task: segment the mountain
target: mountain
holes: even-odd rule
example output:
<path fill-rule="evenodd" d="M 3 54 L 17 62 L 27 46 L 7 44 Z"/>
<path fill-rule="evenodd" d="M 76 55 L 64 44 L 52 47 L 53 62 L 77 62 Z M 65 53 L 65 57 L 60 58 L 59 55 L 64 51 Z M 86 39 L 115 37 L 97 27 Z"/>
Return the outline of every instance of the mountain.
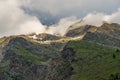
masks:
<path fill-rule="evenodd" d="M 77 23 L 73 25 L 72 26 L 73 27 L 75 27 L 77 28 L 72 29 L 69 30 L 66 34 L 67 37 L 74 37 L 84 35 L 83 39 L 82 40 L 95 42 L 101 44 L 110 46 L 119 47 L 120 47 L 120 25 L 115 23 L 110 23 L 112 24 L 107 23 L 103 23 L 101 26 L 97 27 L 90 25 L 82 25 L 81 22 L 79 23 Z M 75 26 L 77 25 L 79 24 L 79 28 L 78 25 L 77 27 Z M 71 28 L 71 26 L 70 27 Z"/>
<path fill-rule="evenodd" d="M 9 40 L 7 45 L 6 45 L 2 48 L 1 48 L 3 52 L 0 54 L 4 57 L 2 58 L 1 59 L 0 72 L 0 76 L 1 80 L 27 80 L 25 79 L 30 80 L 44 80 L 45 77 L 47 73 L 48 62 L 46 61 L 48 61 L 59 53 L 59 51 L 57 45 L 62 46 L 62 44 L 56 43 L 54 46 L 54 43 L 48 44 L 39 44 L 36 42 L 32 41 L 27 38 L 22 37 L 20 36 L 16 36 L 18 37 L 13 37 Z M 1 44 L 5 44 L 4 42 Z"/>
<path fill-rule="evenodd" d="M 118 47 L 120 47 L 120 25 L 113 23 L 114 24 L 103 23 L 105 24 L 101 25 L 101 27 L 98 27 L 95 32 L 87 32 L 87 33 L 83 39 L 84 40 L 88 41 L 92 41 L 105 45 L 113 46 Z"/>
<path fill-rule="evenodd" d="M 54 35 L 43 33 L 44 34 L 40 34 L 36 36 L 38 39 L 38 40 L 41 39 L 42 41 L 51 40 L 57 40 L 61 38 L 59 37 Z"/>
<path fill-rule="evenodd" d="M 83 20 L 82 20 L 78 22 L 73 24 L 74 25 L 72 25 L 67 29 L 67 33 L 64 35 L 68 37 L 73 37 L 82 35 L 86 33 L 88 31 L 95 31 L 97 27 L 95 26 L 90 25 L 86 25 Z"/>
<path fill-rule="evenodd" d="M 80 21 L 70 26 L 65 36 L 64 37 L 60 37 L 53 35 L 42 33 L 44 34 L 38 34 L 21 35 L 6 37 L 1 38 L 0 41 L 0 80 L 119 80 L 120 78 L 120 25 L 115 23 L 104 23 L 100 26 L 98 27 L 91 25 L 83 25 L 82 21 Z"/>
<path fill-rule="evenodd" d="M 81 26 L 79 27 L 68 31 L 66 34 L 67 37 L 73 37 L 82 35 L 89 31 L 95 31 L 97 28 L 93 26 L 89 25 L 84 25 L 86 26 Z"/>

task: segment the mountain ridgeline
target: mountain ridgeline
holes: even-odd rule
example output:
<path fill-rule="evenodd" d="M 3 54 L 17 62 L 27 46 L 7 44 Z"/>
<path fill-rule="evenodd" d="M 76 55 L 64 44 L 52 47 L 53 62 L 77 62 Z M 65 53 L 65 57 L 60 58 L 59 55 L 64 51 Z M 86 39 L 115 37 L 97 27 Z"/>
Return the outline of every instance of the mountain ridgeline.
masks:
<path fill-rule="evenodd" d="M 115 23 L 104 23 L 100 26 L 98 27 L 90 25 L 83 25 L 79 22 L 72 25 L 68 28 L 67 32 L 64 37 L 57 36 L 43 33 L 38 35 L 34 34 L 35 33 L 28 35 L 20 35 L 16 36 L 4 37 L 0 39 L 0 80 L 120 80 L 120 25 Z"/>

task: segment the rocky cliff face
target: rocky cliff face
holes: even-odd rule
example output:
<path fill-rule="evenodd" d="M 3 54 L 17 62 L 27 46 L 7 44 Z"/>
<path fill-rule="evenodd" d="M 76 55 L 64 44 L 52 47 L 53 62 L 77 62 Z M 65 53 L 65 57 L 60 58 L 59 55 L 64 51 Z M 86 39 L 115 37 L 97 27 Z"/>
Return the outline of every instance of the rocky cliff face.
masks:
<path fill-rule="evenodd" d="M 58 57 L 53 58 L 50 62 L 49 65 L 48 70 L 49 72 L 46 78 L 46 80 L 70 80 L 71 75 L 73 74 L 73 70 L 74 70 L 71 64 L 72 64 L 72 63 L 74 59 L 75 51 L 71 48 L 69 48 L 65 47 Z"/>
<path fill-rule="evenodd" d="M 69 27 L 65 36 L 69 37 L 73 37 L 82 35 L 89 31 L 93 32 L 96 31 L 97 27 L 95 26 L 90 25 L 86 25 L 85 26 L 84 21 L 79 21 L 81 22 L 78 22 L 74 24 Z"/>
<path fill-rule="evenodd" d="M 102 24 L 100 28 L 99 26 L 96 32 L 107 35 L 113 37 L 120 39 L 120 25 L 116 23 L 110 23 L 112 24 L 106 23 L 103 24 L 103 26 Z"/>
<path fill-rule="evenodd" d="M 120 25 L 116 24 L 112 24 L 104 23 L 102 26 L 97 28 L 95 32 L 90 32 L 92 31 L 87 32 L 83 39 L 84 40 L 88 41 L 92 41 L 105 45 L 111 46 L 114 47 L 112 46 L 119 47 L 120 47 Z"/>
<path fill-rule="evenodd" d="M 87 26 L 82 26 L 77 28 L 73 30 L 68 31 L 66 35 L 66 36 L 71 37 L 79 36 L 84 34 L 91 28 L 93 27 L 89 25 L 85 25 Z"/>

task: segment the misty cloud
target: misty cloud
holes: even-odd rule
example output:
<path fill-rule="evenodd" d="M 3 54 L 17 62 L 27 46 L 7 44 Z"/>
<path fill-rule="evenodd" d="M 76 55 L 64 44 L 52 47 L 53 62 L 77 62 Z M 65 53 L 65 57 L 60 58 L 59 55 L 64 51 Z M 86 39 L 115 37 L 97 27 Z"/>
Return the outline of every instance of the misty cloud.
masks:
<path fill-rule="evenodd" d="M 21 34 L 25 34 L 33 32 L 40 33 L 44 31 L 45 27 L 45 26 L 42 25 L 37 18 L 38 17 L 27 15 L 29 14 L 25 14 L 24 11 L 19 7 L 22 5 L 20 1 L 18 0 L 1 0 L 0 3 L 0 37 L 3 36 L 12 35 Z"/>
<path fill-rule="evenodd" d="M 60 20 L 58 24 L 52 25 L 45 31 L 45 33 L 54 34 L 62 36 L 64 36 L 66 32 L 69 27 L 70 26 L 75 23 L 79 21 L 76 17 L 72 16 L 71 17 L 67 17 Z"/>
<path fill-rule="evenodd" d="M 37 16 L 41 21 L 44 24 L 50 25 L 50 24 L 59 22 L 60 19 L 65 17 L 76 16 L 77 18 L 81 18 L 85 16 L 89 13 L 94 12 L 98 12 L 103 13 L 110 14 L 116 11 L 117 11 L 118 8 L 120 8 L 120 0 L 24 0 L 22 1 L 23 5 L 24 9 L 25 7 L 25 11 L 31 15 Z"/>
<path fill-rule="evenodd" d="M 95 12 L 111 13 L 116 11 L 120 6 L 119 3 L 120 5 L 120 0 L 34 0 L 36 1 L 32 0 L 24 0 L 23 2 L 25 7 L 29 7 L 28 8 L 35 11 L 35 9 L 38 13 L 39 11 L 42 12 L 48 12 L 55 16 L 56 15 L 74 15 L 81 16 L 83 14 L 88 14 L 86 13 L 97 11 Z"/>
<path fill-rule="evenodd" d="M 94 25 L 98 26 L 102 24 L 103 21 L 106 21 L 112 23 L 112 22 L 116 23 L 120 23 L 120 10 L 118 10 L 120 1 L 118 0 L 96 0 L 58 0 L 35 0 L 37 1 L 31 0 L 0 0 L 0 37 L 4 36 L 15 35 L 23 34 L 36 33 L 36 34 L 43 33 L 58 34 L 62 36 L 65 34 L 69 26 L 83 19 L 84 23 L 84 25 L 88 24 L 90 25 Z M 60 18 L 59 22 L 50 26 L 43 25 L 39 19 L 39 16 L 41 16 L 41 14 L 39 14 L 39 12 L 47 13 L 47 12 L 51 14 L 53 17 L 57 17 L 59 20 Z M 35 11 L 33 15 L 27 13 L 26 12 L 24 8 L 23 10 L 23 7 L 29 10 L 30 11 Z M 82 16 L 82 13 L 84 13 L 85 17 Z M 81 18 L 78 18 L 78 16 L 81 16 Z M 36 13 L 35 13 L 37 10 L 38 13 Z M 45 16 L 44 14 L 45 18 L 47 15 Z M 49 15 L 48 18 L 50 18 Z M 45 19 L 47 19 L 46 17 Z"/>
<path fill-rule="evenodd" d="M 120 25 L 120 11 L 118 8 L 118 11 L 111 14 L 99 13 L 90 13 L 86 16 L 83 18 L 84 22 L 84 24 L 86 24 L 98 26 L 103 25 L 101 24 L 105 21 L 109 23 L 119 23 Z"/>
<path fill-rule="evenodd" d="M 66 25 L 67 27 L 71 25 L 72 24 L 76 21 L 76 18 L 73 17 L 61 19 L 59 23 L 55 25 L 52 25 L 47 32 L 46 31 L 47 26 L 41 24 L 41 23 L 37 17 L 36 16 L 32 16 L 28 14 L 25 13 L 23 9 L 21 9 L 22 4 L 23 5 L 22 1 L 18 0 L 1 0 L 0 3 L 0 13 L 1 11 L 0 16 L 0 37 L 5 36 L 14 35 L 25 34 L 34 33 L 38 34 L 40 33 L 44 33 L 44 32 L 54 34 L 54 33 L 58 34 L 62 34 L 63 33 L 64 35 Z"/>

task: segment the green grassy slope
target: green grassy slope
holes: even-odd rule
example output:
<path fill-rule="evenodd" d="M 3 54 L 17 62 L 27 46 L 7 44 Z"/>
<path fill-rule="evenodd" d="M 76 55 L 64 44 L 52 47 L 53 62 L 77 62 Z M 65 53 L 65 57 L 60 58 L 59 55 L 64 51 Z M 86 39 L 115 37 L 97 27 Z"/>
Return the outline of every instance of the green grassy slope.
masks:
<path fill-rule="evenodd" d="M 97 43 L 92 43 L 85 41 L 73 41 L 68 43 L 68 47 L 69 47 L 73 48 L 76 52 L 75 59 L 72 64 L 72 66 L 74 69 L 74 74 L 72 76 L 72 80 L 120 80 L 120 74 L 119 76 L 120 72 L 120 51 L 117 49 L 113 48 L 105 47 L 101 45 L 95 44 Z M 118 77 L 119 79 L 117 79 Z"/>
<path fill-rule="evenodd" d="M 63 49 L 63 45 L 62 41 L 61 43 L 56 42 L 48 44 L 41 44 L 34 42 L 32 42 L 28 40 L 21 37 L 16 37 L 12 39 L 11 39 L 8 44 L 3 48 L 4 52 L 4 58 L 3 58 L 1 63 L 0 64 L 0 80 L 46 80 L 120 80 L 120 49 L 115 48 L 111 46 L 110 47 L 100 44 L 94 42 L 90 42 L 82 40 L 71 41 L 67 43 L 65 43 L 63 44 L 67 44 L 61 52 L 59 50 Z"/>

